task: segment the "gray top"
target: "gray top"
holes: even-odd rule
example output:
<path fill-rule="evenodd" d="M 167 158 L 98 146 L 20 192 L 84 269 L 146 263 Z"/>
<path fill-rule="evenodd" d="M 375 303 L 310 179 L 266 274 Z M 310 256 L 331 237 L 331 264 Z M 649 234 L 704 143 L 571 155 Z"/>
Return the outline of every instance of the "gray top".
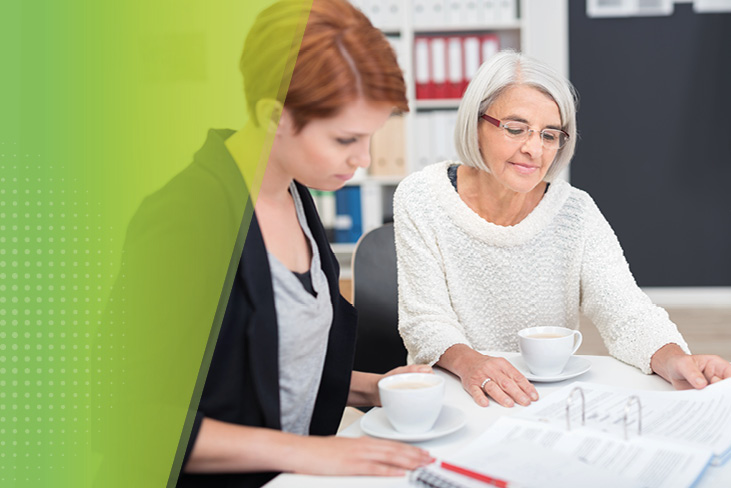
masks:
<path fill-rule="evenodd" d="M 319 250 L 307 224 L 301 199 L 293 182 L 290 186 L 290 192 L 293 197 L 299 223 L 307 238 L 312 252 L 310 271 L 314 295 L 307 291 L 298 277 L 272 254 L 267 252 L 271 270 L 279 337 L 279 377 L 281 424 L 283 431 L 304 435 L 309 434 L 310 423 L 321 378 L 333 314 L 328 283 L 321 266 Z"/>

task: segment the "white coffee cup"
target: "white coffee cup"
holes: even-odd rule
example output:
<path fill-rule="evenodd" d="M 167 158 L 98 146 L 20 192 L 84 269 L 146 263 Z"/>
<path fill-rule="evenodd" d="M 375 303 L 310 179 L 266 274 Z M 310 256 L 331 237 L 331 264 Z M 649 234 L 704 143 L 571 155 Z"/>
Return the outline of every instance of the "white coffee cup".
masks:
<path fill-rule="evenodd" d="M 384 377 L 378 383 L 380 397 L 386 416 L 395 429 L 402 433 L 414 434 L 427 432 L 433 427 L 442 409 L 444 390 L 444 379 L 434 374 L 424 373 L 405 373 Z"/>
<path fill-rule="evenodd" d="M 582 335 L 578 330 L 574 330 L 563 327 L 549 326 L 525 328 L 518 332 L 520 351 L 525 362 L 532 373 L 538 376 L 552 376 L 559 375 L 565 367 L 569 359 L 578 349 L 582 342 Z"/>

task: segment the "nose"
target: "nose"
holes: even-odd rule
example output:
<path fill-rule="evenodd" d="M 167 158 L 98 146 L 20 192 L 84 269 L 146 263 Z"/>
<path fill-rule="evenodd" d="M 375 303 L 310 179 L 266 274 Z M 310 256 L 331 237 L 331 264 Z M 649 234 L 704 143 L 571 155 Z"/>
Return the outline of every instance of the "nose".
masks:
<path fill-rule="evenodd" d="M 351 165 L 364 168 L 364 169 L 369 167 L 371 163 L 370 146 L 370 138 L 363 138 L 356 146 L 353 154 L 349 157 L 348 162 Z"/>
<path fill-rule="evenodd" d="M 522 151 L 531 156 L 531 158 L 535 159 L 541 156 L 543 151 L 543 143 L 540 132 L 532 130 L 529 133 L 528 138 L 524 142 L 522 147 Z"/>

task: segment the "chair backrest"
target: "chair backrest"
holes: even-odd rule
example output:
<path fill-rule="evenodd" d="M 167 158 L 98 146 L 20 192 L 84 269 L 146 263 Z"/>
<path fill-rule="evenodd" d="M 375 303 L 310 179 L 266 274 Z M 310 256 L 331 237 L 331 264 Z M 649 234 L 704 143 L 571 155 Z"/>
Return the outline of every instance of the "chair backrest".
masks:
<path fill-rule="evenodd" d="M 398 298 L 396 256 L 393 224 L 389 223 L 373 230 L 362 236 L 354 251 L 352 263 L 354 304 L 358 311 L 358 327 L 355 360 L 355 370 L 362 371 L 383 373 L 395 367 L 405 365 L 407 353 L 398 331 Z"/>

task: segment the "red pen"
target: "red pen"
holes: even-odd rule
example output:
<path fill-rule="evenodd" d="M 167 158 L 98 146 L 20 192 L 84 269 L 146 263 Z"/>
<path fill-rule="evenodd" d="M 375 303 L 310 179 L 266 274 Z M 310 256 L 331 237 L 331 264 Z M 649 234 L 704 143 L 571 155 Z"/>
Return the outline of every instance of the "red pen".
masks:
<path fill-rule="evenodd" d="M 442 461 L 440 465 L 443 469 L 454 472 L 479 481 L 501 488 L 515 488 L 516 485 L 512 484 L 507 481 L 485 475 L 463 467 L 458 466 Z"/>

